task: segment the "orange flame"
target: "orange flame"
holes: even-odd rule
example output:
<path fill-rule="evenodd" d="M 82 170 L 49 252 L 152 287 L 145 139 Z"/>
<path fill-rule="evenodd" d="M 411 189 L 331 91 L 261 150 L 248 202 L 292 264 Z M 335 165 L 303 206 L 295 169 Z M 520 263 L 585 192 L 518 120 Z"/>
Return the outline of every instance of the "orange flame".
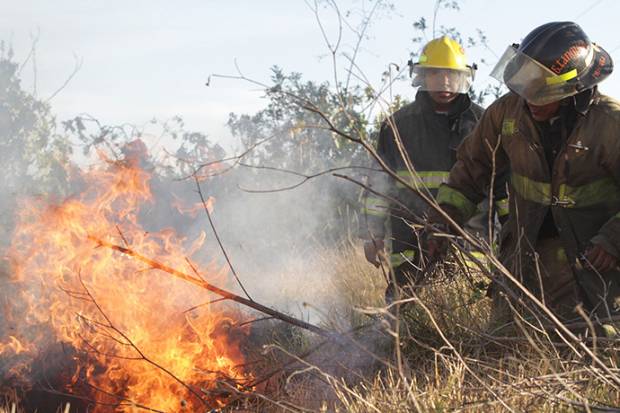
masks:
<path fill-rule="evenodd" d="M 215 200 L 213 197 L 208 197 L 204 204 L 201 202 L 197 202 L 190 206 L 186 205 L 182 200 L 175 196 L 172 202 L 172 206 L 180 213 L 195 218 L 204 208 L 208 209 L 209 213 L 213 213 Z"/>
<path fill-rule="evenodd" d="M 27 375 L 32 365 L 45 349 L 46 342 L 69 343 L 77 352 L 71 381 L 64 390 L 70 392 L 85 383 L 92 391 L 89 396 L 98 402 L 117 404 L 117 411 L 132 411 L 132 403 L 163 411 L 199 411 L 200 407 L 221 405 L 226 399 L 218 391 L 218 382 L 235 386 L 250 377 L 238 367 L 244 360 L 238 345 L 248 332 L 233 326 L 242 317 L 214 304 L 200 305 L 216 298 L 162 272 L 145 267 L 143 263 L 107 248 L 99 248 L 87 238 L 91 236 L 122 245 L 127 244 L 140 253 L 189 273 L 198 272 L 210 282 L 224 284 L 227 272 L 212 263 L 199 265 L 192 262 L 203 246 L 204 233 L 195 240 L 186 239 L 169 230 L 153 233 L 144 231 L 139 223 L 146 218 L 140 211 L 141 205 L 154 202 L 149 186 L 149 174 L 132 166 L 117 165 L 107 170 L 92 170 L 82 174 L 83 191 L 53 208 L 41 202 L 29 202 L 21 209 L 8 256 L 12 266 L 12 284 L 18 292 L 5 316 L 7 324 L 16 325 L 10 337 L 0 338 L 0 359 L 19 358 L 19 363 L 11 368 L 13 374 Z M 99 405 L 94 411 L 104 411 Z"/>

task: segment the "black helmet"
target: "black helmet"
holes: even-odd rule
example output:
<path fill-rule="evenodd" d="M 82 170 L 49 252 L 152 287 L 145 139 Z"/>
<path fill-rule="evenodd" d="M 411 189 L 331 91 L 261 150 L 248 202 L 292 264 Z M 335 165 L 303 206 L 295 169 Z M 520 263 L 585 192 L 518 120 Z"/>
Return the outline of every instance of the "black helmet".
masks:
<path fill-rule="evenodd" d="M 557 101 L 592 87 L 607 77 L 613 71 L 613 63 L 608 53 L 596 44 L 592 43 L 580 27 L 574 22 L 553 22 L 542 25 L 528 34 L 520 45 L 513 45 L 508 48 L 492 72 L 492 76 L 503 81 L 509 89 L 518 94 L 532 104 L 541 105 Z"/>

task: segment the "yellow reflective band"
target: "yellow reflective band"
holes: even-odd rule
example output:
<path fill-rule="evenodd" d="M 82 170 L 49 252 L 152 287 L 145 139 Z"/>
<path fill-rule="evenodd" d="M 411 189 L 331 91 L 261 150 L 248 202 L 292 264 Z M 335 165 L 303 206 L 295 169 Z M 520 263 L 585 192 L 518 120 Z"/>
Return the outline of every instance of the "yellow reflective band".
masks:
<path fill-rule="evenodd" d="M 448 182 L 449 171 L 414 171 L 413 174 L 407 170 L 397 170 L 397 175 L 402 178 L 416 188 L 423 187 L 429 189 L 437 189 L 442 184 Z M 405 187 L 402 183 L 398 182 L 396 184 L 398 188 L 403 188 Z"/>
<path fill-rule="evenodd" d="M 548 183 L 536 181 L 520 175 L 513 173 L 511 177 L 512 186 L 519 195 L 526 200 L 538 203 L 544 205 L 551 205 L 569 208 L 573 208 L 586 207 L 602 203 L 616 202 L 620 202 L 620 189 L 616 184 L 612 178 L 603 178 L 581 186 L 571 186 L 564 184 L 559 185 L 557 196 L 553 196 L 551 192 L 551 185 Z"/>
<path fill-rule="evenodd" d="M 411 262 L 415 258 L 416 252 L 415 250 L 406 250 L 396 253 L 392 253 L 390 256 L 390 267 L 394 268 L 398 267 L 407 262 Z"/>
<path fill-rule="evenodd" d="M 487 256 L 483 252 L 477 251 L 472 251 L 471 254 L 473 257 L 477 259 L 483 261 L 481 260 L 486 260 Z"/>
<path fill-rule="evenodd" d="M 362 208 L 362 212 L 367 215 L 371 216 L 380 217 L 385 217 L 387 216 L 387 212 L 385 211 L 376 210 L 367 208 Z"/>
<path fill-rule="evenodd" d="M 478 251 L 469 251 L 470 256 L 466 253 L 461 251 L 457 251 L 461 258 L 464 265 L 471 271 L 476 271 L 489 270 L 490 267 L 488 258 L 486 254 L 482 252 Z M 473 260 L 476 259 L 480 264 Z"/>
<path fill-rule="evenodd" d="M 442 185 L 439 189 L 436 199 L 439 204 L 445 204 L 450 205 L 458 209 L 461 214 L 463 219 L 467 220 L 475 214 L 477 206 L 462 193 L 446 185 Z"/>
<path fill-rule="evenodd" d="M 478 252 L 472 252 L 472 255 L 479 261 L 477 262 L 467 257 L 465 259 L 465 264 L 470 270 L 477 271 L 489 270 L 489 262 L 486 255 L 482 253 Z"/>
<path fill-rule="evenodd" d="M 552 204 L 558 205 L 568 208 L 574 208 L 587 207 L 603 203 L 616 203 L 620 202 L 620 189 L 615 182 L 613 178 L 603 178 L 587 184 L 575 187 L 564 184 L 560 185 L 557 198 L 552 199 Z"/>
<path fill-rule="evenodd" d="M 389 207 L 389 203 L 386 199 L 382 198 L 368 196 L 365 200 L 366 207 L 381 208 L 385 208 Z"/>
<path fill-rule="evenodd" d="M 520 196 L 526 200 L 545 205 L 551 205 L 551 185 L 547 183 L 535 181 L 512 172 L 511 177 L 511 182 L 514 189 Z"/>
<path fill-rule="evenodd" d="M 559 84 L 564 83 L 569 80 L 574 78 L 578 75 L 577 69 L 574 69 L 566 73 L 554 76 L 548 77 L 546 79 L 546 84 L 549 85 L 555 85 Z"/>
<path fill-rule="evenodd" d="M 500 217 L 505 216 L 509 214 L 509 200 L 508 198 L 504 198 L 495 201 L 495 205 L 496 207 L 497 213 Z"/>
<path fill-rule="evenodd" d="M 390 204 L 386 200 L 382 198 L 372 197 L 367 197 L 365 201 L 365 205 L 362 209 L 362 212 L 368 215 L 380 217 L 384 217 L 387 216 L 388 209 Z"/>

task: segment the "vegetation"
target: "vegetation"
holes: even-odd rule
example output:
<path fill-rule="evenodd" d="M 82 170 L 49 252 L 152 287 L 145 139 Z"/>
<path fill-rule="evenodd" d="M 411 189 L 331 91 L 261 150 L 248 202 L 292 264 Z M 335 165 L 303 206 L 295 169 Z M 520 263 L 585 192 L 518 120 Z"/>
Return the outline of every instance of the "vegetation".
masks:
<path fill-rule="evenodd" d="M 612 375 L 605 373 L 544 319 L 525 319 L 522 312 L 513 312 L 513 320 L 499 329 L 490 312 L 492 300 L 480 292 L 485 279 L 481 272 L 466 266 L 455 256 L 435 271 L 427 287 L 420 289 L 416 298 L 402 300 L 399 329 L 381 303 L 385 286 L 381 272 L 365 262 L 362 252 L 354 245 L 338 253 L 324 252 L 337 277 L 324 287 L 326 296 L 342 297 L 343 308 L 357 309 L 353 312 L 326 314 L 325 324 L 351 334 L 358 345 L 353 346 L 349 343 L 331 344 L 287 369 L 278 388 L 269 389 L 269 398 L 288 407 L 267 403 L 257 410 L 275 411 L 391 412 L 442 412 L 453 411 L 476 412 L 534 411 L 547 412 L 615 411 L 620 405 L 620 392 L 612 377 L 618 377 L 618 341 L 599 336 L 593 344 L 593 337 L 581 337 L 609 367 Z M 280 343 L 271 350 L 283 354 L 301 354 L 317 344 L 316 339 L 309 338 L 300 344 L 299 340 Z"/>
<path fill-rule="evenodd" d="M 366 262 L 355 239 L 360 186 L 333 176 L 334 172 L 360 184 L 369 162 L 368 149 L 372 147 L 381 117 L 372 114 L 383 109 L 383 115 L 407 103 L 401 95 L 386 103 L 381 97 L 382 87 L 352 84 L 349 77 L 320 82 L 304 80 L 301 73 L 287 73 L 274 66 L 271 85 L 266 86 L 267 107 L 255 114 L 231 114 L 228 125 L 248 151 L 222 162 L 229 155 L 203 133 L 186 131 L 181 117 L 158 123 L 162 134 L 180 143 L 176 152 L 151 159 L 155 178 L 168 184 L 193 176 L 208 186 L 205 192 L 220 199 L 233 213 L 231 187 L 262 188 L 258 192 L 275 194 L 308 187 L 315 189 L 302 194 L 313 202 L 309 209 L 290 210 L 286 217 L 278 217 L 291 232 L 280 239 L 259 239 L 265 256 L 284 249 L 313 259 L 311 270 L 330 277 L 319 281 L 309 276 L 309 260 L 284 265 L 272 275 L 284 297 L 305 297 L 305 309 L 326 328 L 340 333 L 341 339 L 326 342 L 277 322 L 254 323 L 246 351 L 262 360 L 255 365 L 256 386 L 240 390 L 226 411 L 245 410 L 254 411 L 402 412 L 485 411 L 617 411 L 620 401 L 620 376 L 617 341 L 613 337 L 584 335 L 573 341 L 543 315 L 531 317 L 514 308 L 510 322 L 498 326 L 485 290 L 490 271 L 469 267 L 456 253 L 431 275 L 427 286 L 391 308 L 384 308 L 385 269 L 376 269 Z M 144 135 L 143 127 L 102 125 L 94 118 L 82 116 L 57 124 L 49 105 L 24 91 L 20 86 L 19 69 L 8 49 L 0 48 L 0 160 L 6 172 L 2 189 L 6 195 L 27 188 L 29 195 L 65 197 L 73 191 L 71 177 L 80 168 L 72 157 L 79 144 L 85 156 L 103 147 L 111 161 L 123 158 L 124 145 Z M 11 232 L 15 197 L 1 197 L 2 233 Z M 432 19 L 433 32 L 449 33 L 471 45 L 484 45 L 485 37 L 461 37 L 456 28 L 436 27 Z M 266 214 L 270 208 L 289 205 L 291 198 L 273 198 L 255 210 Z M 305 233 L 299 228 L 311 208 L 317 224 Z M 17 411 L 15 394 L 9 394 L 1 413 Z M 361 41 L 371 18 L 367 16 L 354 31 Z M 484 89 L 474 93 L 479 101 L 500 91 Z M 263 181 L 265 172 L 286 176 L 285 180 L 271 178 L 266 188 Z M 425 18 L 413 25 L 421 34 L 430 29 Z M 458 7 L 458 2 L 437 1 L 437 9 Z M 247 229 L 257 224 L 258 219 L 237 224 Z M 332 2 L 319 2 L 315 5 L 331 7 Z M 414 38 L 414 44 L 422 43 L 423 35 Z M 333 56 L 341 55 L 328 43 Z"/>

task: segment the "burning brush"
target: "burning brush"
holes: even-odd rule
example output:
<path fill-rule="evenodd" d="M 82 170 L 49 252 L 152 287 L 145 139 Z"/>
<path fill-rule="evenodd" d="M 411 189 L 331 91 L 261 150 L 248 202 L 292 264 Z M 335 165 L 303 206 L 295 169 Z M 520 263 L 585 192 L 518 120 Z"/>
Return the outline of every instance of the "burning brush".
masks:
<path fill-rule="evenodd" d="M 234 327 L 246 317 L 233 307 L 214 304 L 196 284 L 227 286 L 228 272 L 201 255 L 205 239 L 204 232 L 191 241 L 170 229 L 154 232 L 145 231 L 143 222 L 149 218 L 149 211 L 158 200 L 153 197 L 148 174 L 134 165 L 117 165 L 104 169 L 87 171 L 81 176 L 83 188 L 78 194 L 53 207 L 39 200 L 23 203 L 8 254 L 10 275 L 3 274 L 2 315 L 0 322 L 0 389 L 23 388 L 44 395 L 70 395 L 93 406 L 89 411 L 133 411 L 140 408 L 153 411 L 202 411 L 227 404 L 235 390 L 242 390 L 253 375 L 243 369 L 244 358 L 239 346 L 247 336 L 247 327 Z M 162 268 L 186 275 L 186 279 L 164 273 Z M 157 257 L 158 267 L 144 257 Z"/>

